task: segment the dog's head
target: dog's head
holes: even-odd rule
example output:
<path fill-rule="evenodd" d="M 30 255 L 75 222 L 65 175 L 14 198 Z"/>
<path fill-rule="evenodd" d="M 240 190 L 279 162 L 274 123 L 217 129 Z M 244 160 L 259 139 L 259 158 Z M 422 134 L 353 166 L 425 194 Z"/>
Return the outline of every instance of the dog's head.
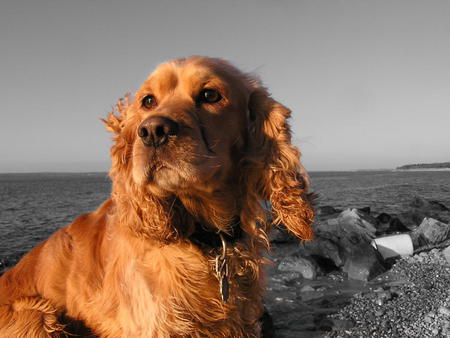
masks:
<path fill-rule="evenodd" d="M 291 111 L 274 100 L 255 78 L 243 73 L 223 60 L 203 57 L 192 57 L 187 59 L 178 59 L 162 64 L 154 71 L 137 92 L 133 99 L 121 100 L 117 106 L 120 115 L 110 114 L 105 122 L 108 129 L 116 134 L 115 143 L 111 151 L 113 164 L 111 174 L 115 184 L 120 182 L 129 197 L 138 194 L 147 201 L 180 199 L 189 211 L 207 219 L 206 213 L 222 214 L 222 222 L 212 220 L 217 229 L 226 230 L 226 222 L 239 215 L 245 231 L 256 233 L 260 227 L 256 225 L 255 218 L 262 217 L 261 200 L 271 201 L 276 223 L 281 223 L 302 239 L 310 239 L 313 213 L 307 195 L 307 177 L 299 161 L 300 152 L 290 143 L 290 132 L 287 122 Z M 208 211 L 208 203 L 216 206 Z M 203 207 L 195 207 L 196 202 Z"/>

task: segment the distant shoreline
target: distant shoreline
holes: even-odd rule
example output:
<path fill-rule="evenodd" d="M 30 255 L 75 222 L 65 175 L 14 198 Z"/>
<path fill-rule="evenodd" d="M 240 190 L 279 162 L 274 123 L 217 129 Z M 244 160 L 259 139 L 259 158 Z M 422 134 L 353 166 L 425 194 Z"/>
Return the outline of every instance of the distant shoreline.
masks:
<path fill-rule="evenodd" d="M 412 169 L 395 169 L 392 171 L 401 172 L 407 172 L 424 171 L 450 171 L 450 168 L 416 168 Z"/>
<path fill-rule="evenodd" d="M 409 164 L 397 167 L 396 169 L 399 170 L 429 170 L 427 169 L 436 170 L 449 170 L 450 168 L 450 162 L 444 162 L 440 163 L 427 163 Z"/>

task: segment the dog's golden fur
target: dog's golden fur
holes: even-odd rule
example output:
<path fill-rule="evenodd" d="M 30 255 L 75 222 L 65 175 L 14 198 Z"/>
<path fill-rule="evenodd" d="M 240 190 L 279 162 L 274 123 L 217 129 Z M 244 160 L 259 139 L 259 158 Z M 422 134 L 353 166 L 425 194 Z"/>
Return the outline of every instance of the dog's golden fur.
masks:
<path fill-rule="evenodd" d="M 94 212 L 79 217 L 71 224 L 61 229 L 26 255 L 19 263 L 0 278 L 0 337 L 37 337 L 64 336 L 67 332 L 60 317 L 81 321 L 96 335 L 104 337 L 257 337 L 260 333 L 259 319 L 262 313 L 263 275 L 263 251 L 267 249 L 269 224 L 282 224 L 296 236 L 305 240 L 311 239 L 313 216 L 306 175 L 299 161 L 299 152 L 291 143 L 290 130 L 287 121 L 291 112 L 271 97 L 255 78 L 241 72 L 223 60 L 203 57 L 193 57 L 186 59 L 179 59 L 160 65 L 131 99 L 120 100 L 115 111 L 104 121 L 108 130 L 115 134 L 111 151 L 112 167 L 110 174 L 113 184 L 111 197 Z M 220 247 L 204 245 L 192 239 L 198 231 L 212 234 L 220 232 L 233 238 L 238 226 L 244 234 L 229 244 L 226 255 L 229 269 L 230 296 L 227 302 L 222 301 L 214 266 Z M 148 116 L 165 116 L 180 125 L 178 134 L 169 137 L 168 143 L 158 148 L 146 146 L 137 134 L 138 127 Z M 215 89 L 222 97 L 217 103 L 199 102 L 198 95 L 203 88 Z M 144 107 L 141 101 L 151 93 L 156 100 L 153 107 Z M 267 215 L 260 203 L 265 200 L 271 203 L 272 215 Z"/>

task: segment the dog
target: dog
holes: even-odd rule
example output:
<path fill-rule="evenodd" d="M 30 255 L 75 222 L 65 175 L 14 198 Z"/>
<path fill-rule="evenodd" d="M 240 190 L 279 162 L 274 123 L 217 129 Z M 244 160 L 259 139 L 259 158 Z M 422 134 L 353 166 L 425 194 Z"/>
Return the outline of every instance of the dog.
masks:
<path fill-rule="evenodd" d="M 264 311 L 262 300 L 264 289 L 264 252 L 269 249 L 268 235 L 272 225 L 282 225 L 301 240 L 311 240 L 314 213 L 307 175 L 300 162 L 300 152 L 292 143 L 288 120 L 291 111 L 273 99 L 257 78 L 241 71 L 222 59 L 202 57 L 183 58 L 160 64 L 133 96 L 122 98 L 104 121 L 107 129 L 114 134 L 111 151 L 112 167 L 109 174 L 113 183 L 111 197 L 94 212 L 80 216 L 32 250 L 0 278 L 0 337 L 60 337 L 71 334 L 70 329 L 77 322 L 90 329 L 92 335 L 103 337 L 259 337 L 261 333 L 260 319 Z M 264 207 L 263 201 L 269 202 L 270 208 Z"/>

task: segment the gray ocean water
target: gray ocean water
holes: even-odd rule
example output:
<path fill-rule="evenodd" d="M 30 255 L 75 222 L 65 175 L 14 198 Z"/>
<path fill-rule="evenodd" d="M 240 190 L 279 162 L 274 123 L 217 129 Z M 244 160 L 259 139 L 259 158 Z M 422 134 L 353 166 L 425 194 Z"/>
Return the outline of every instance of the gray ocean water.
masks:
<path fill-rule="evenodd" d="M 112 185 L 106 173 L 79 174 L 47 173 L 45 174 L 0 174 L 0 268 L 13 264 L 24 254 L 59 228 L 70 223 L 76 216 L 95 210 L 109 195 Z M 310 172 L 313 190 L 319 194 L 318 205 L 329 205 L 340 208 L 370 206 L 373 212 L 399 213 L 416 195 L 439 201 L 450 207 L 450 171 L 405 172 L 385 171 L 365 171 L 361 172 Z"/>

